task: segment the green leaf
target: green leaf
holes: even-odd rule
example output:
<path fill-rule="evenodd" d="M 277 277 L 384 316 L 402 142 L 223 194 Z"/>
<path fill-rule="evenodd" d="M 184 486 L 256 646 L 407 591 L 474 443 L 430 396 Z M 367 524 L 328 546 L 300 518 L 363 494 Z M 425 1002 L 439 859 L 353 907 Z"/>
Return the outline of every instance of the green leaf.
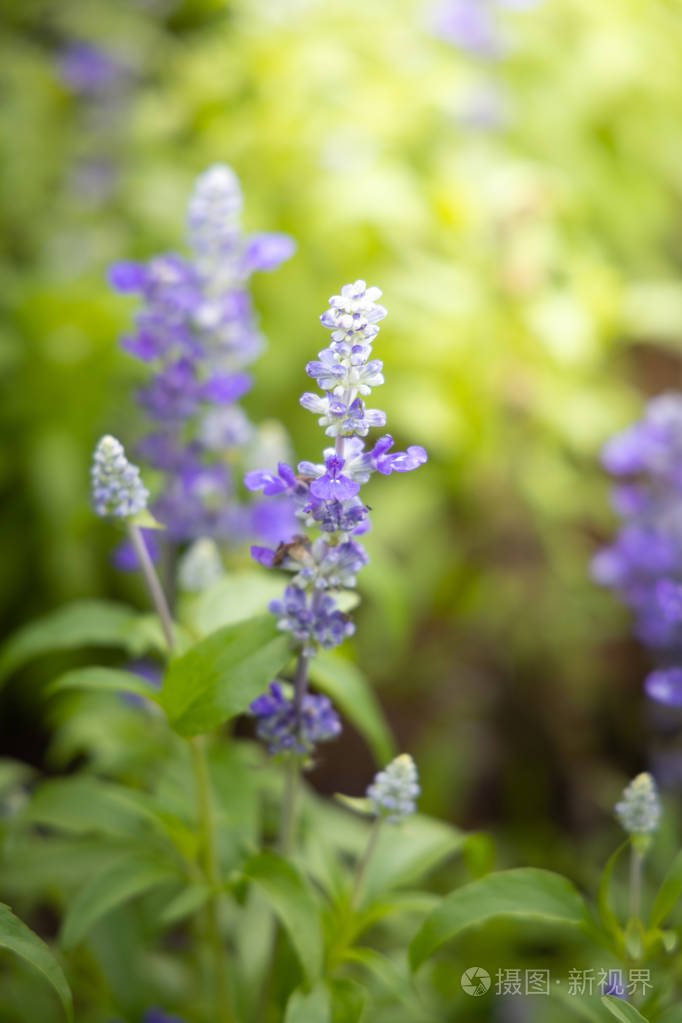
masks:
<path fill-rule="evenodd" d="M 394 758 L 397 752 L 394 741 L 380 705 L 365 675 L 354 663 L 336 654 L 324 651 L 311 661 L 310 670 L 311 678 L 316 686 L 328 695 L 368 743 L 378 765 L 382 766 Z"/>
<path fill-rule="evenodd" d="M 682 1023 L 682 1005 L 678 1004 L 669 1008 L 657 1019 L 656 1023 Z"/>
<path fill-rule="evenodd" d="M 450 893 L 427 919 L 410 945 L 410 964 L 414 971 L 440 947 L 469 927 L 482 924 L 494 919 L 504 918 L 574 927 L 588 921 L 586 907 L 580 894 L 567 879 L 548 871 L 532 868 L 522 868 L 489 875 Z"/>
<path fill-rule="evenodd" d="M 322 964 L 323 942 L 319 911 L 311 890 L 304 876 L 288 861 L 272 852 L 263 852 L 249 859 L 243 869 L 244 876 L 254 882 L 265 895 L 287 932 L 300 960 L 302 968 L 310 982 L 314 982 L 320 974 Z"/>
<path fill-rule="evenodd" d="M 370 899 L 390 889 L 413 884 L 439 864 L 461 850 L 467 839 L 467 835 L 447 823 L 425 815 L 415 814 L 399 824 L 383 824 L 377 842 L 376 849 L 368 868 L 365 883 L 366 899 Z"/>
<path fill-rule="evenodd" d="M 200 594 L 196 599 L 192 616 L 192 624 L 201 635 L 207 635 L 222 627 L 235 624 L 266 613 L 271 600 L 281 596 L 283 585 L 282 579 L 269 573 L 252 570 L 231 573 Z"/>
<path fill-rule="evenodd" d="M 73 1008 L 71 992 L 61 968 L 47 945 L 18 918 L 14 915 L 8 906 L 0 903 L 0 947 L 11 951 L 40 971 L 56 992 L 63 1006 L 68 1020 L 73 1020 Z"/>
<path fill-rule="evenodd" d="M 153 700 L 158 700 L 158 691 L 148 682 L 139 675 L 123 670 L 104 667 L 92 666 L 69 671 L 60 676 L 47 687 L 46 691 L 48 695 L 74 689 L 89 691 L 130 692 L 135 693 Z"/>
<path fill-rule="evenodd" d="M 149 510 L 145 508 L 127 521 L 138 528 L 157 530 L 165 530 L 166 526 L 160 523 L 152 514 Z"/>
<path fill-rule="evenodd" d="M 608 1009 L 611 1014 L 623 1023 L 650 1023 L 636 1008 L 620 999 L 610 995 L 604 995 L 601 999 L 603 1005 Z"/>
<path fill-rule="evenodd" d="M 353 797 L 340 793 L 335 793 L 334 797 L 337 802 L 359 815 L 366 817 L 375 815 L 372 801 L 365 797 Z"/>
<path fill-rule="evenodd" d="M 331 1023 L 331 1002 L 329 990 L 324 984 L 318 983 L 308 993 L 298 989 L 293 992 L 288 1001 L 284 1023 Z"/>
<path fill-rule="evenodd" d="M 656 927 L 669 915 L 682 894 L 682 852 L 680 850 L 673 861 L 664 879 L 655 899 L 650 918 L 650 927 Z"/>
<path fill-rule="evenodd" d="M 144 804 L 143 797 L 122 786 L 93 777 L 84 775 L 49 780 L 40 785 L 21 814 L 21 820 L 80 835 L 96 833 L 119 837 L 135 836 L 154 816 Z"/>
<path fill-rule="evenodd" d="M 4 681 L 13 672 L 35 658 L 52 652 L 91 646 L 108 646 L 129 647 L 131 635 L 138 616 L 130 607 L 119 603 L 94 600 L 86 600 L 70 603 L 23 627 L 8 639 L 0 653 L 0 681 Z"/>
<path fill-rule="evenodd" d="M 211 894 L 211 890 L 208 885 L 201 883 L 193 883 L 188 885 L 176 896 L 172 898 L 159 918 L 161 924 L 165 926 L 173 924 L 193 914 L 205 904 Z"/>
<path fill-rule="evenodd" d="M 617 916 L 611 907 L 610 890 L 613 875 L 616 864 L 623 852 L 630 847 L 629 838 L 618 847 L 608 860 L 601 878 L 598 891 L 597 904 L 600 917 L 605 927 L 616 937 L 622 937 L 622 929 Z"/>
<path fill-rule="evenodd" d="M 268 615 L 218 630 L 192 647 L 182 656 L 171 662 L 161 694 L 160 701 L 174 729 L 181 735 L 188 738 L 211 730 L 248 709 L 250 703 L 262 693 L 291 657 L 288 637 L 278 631 L 274 617 Z"/>
<path fill-rule="evenodd" d="M 78 891 L 69 908 L 63 922 L 60 939 L 65 948 L 72 948 L 84 939 L 94 924 L 113 909 L 132 898 L 164 883 L 178 879 L 178 871 L 166 862 L 150 855 L 135 853 L 123 856 L 108 868 L 95 875 Z"/>

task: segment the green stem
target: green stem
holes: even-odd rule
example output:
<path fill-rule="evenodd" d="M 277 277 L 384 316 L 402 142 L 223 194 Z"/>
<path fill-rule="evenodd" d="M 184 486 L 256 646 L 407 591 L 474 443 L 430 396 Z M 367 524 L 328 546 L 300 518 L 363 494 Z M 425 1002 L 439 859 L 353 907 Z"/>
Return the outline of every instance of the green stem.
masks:
<path fill-rule="evenodd" d="M 198 798 L 202 842 L 203 872 L 211 888 L 211 896 L 204 911 L 206 935 L 212 953 L 215 990 L 215 1023 L 234 1023 L 229 992 L 226 961 L 227 955 L 220 931 L 218 913 L 221 880 L 217 849 L 215 821 L 209 771 L 202 737 L 196 735 L 189 742 Z M 128 532 L 138 558 L 151 599 L 158 616 L 168 648 L 169 654 L 173 651 L 175 643 L 172 618 L 162 585 L 159 580 L 139 527 L 128 523 Z"/>
<path fill-rule="evenodd" d="M 280 851 L 283 856 L 290 856 L 295 848 L 297 807 L 301 776 L 300 761 L 296 755 L 292 755 L 287 763 L 282 806 L 279 842 L 280 846 Z"/>
<path fill-rule="evenodd" d="M 151 559 L 139 527 L 129 522 L 128 527 L 128 533 L 138 558 L 152 602 L 159 618 L 169 651 L 174 648 L 174 639 L 172 618 L 164 592 Z"/>
<path fill-rule="evenodd" d="M 358 865 L 354 886 L 351 896 L 350 905 L 351 913 L 354 913 L 360 904 L 363 894 L 368 868 L 374 853 L 383 821 L 383 817 L 376 817 L 373 823 L 364 853 Z"/>
<path fill-rule="evenodd" d="M 202 843 L 203 869 L 212 891 L 205 910 L 206 928 L 214 965 L 216 1021 L 220 1023 L 234 1023 L 227 974 L 227 952 L 220 931 L 218 916 L 221 880 L 217 848 L 215 818 L 208 765 L 202 736 L 194 736 L 189 742 L 199 802 L 199 812 Z"/>
<path fill-rule="evenodd" d="M 642 873 L 643 857 L 640 851 L 636 848 L 634 844 L 631 844 L 630 855 L 630 915 L 631 919 L 639 921 L 641 917 L 641 903 Z"/>

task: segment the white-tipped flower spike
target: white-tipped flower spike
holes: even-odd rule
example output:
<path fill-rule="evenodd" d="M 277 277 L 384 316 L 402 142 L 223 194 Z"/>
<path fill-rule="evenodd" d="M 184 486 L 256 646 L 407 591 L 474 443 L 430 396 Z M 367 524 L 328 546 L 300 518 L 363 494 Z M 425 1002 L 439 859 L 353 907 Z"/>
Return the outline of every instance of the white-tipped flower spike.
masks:
<path fill-rule="evenodd" d="M 416 811 L 416 800 L 420 793 L 417 768 L 411 756 L 407 754 L 401 754 L 375 776 L 374 780 L 367 790 L 367 798 L 371 801 L 374 814 L 382 817 L 391 822 L 397 822 Z"/>
<path fill-rule="evenodd" d="M 197 178 L 188 208 L 188 231 L 190 243 L 197 254 L 208 255 L 212 254 L 219 255 L 222 250 L 234 244 L 235 234 L 239 231 L 240 219 L 243 206 L 243 197 L 240 182 L 232 168 L 224 164 L 214 164 Z"/>
<path fill-rule="evenodd" d="M 615 805 L 615 813 L 624 830 L 632 835 L 647 835 L 656 831 L 660 820 L 662 810 L 655 782 L 650 773 L 641 773 L 633 779 L 625 789 L 621 800 Z"/>
<path fill-rule="evenodd" d="M 123 447 L 117 439 L 110 435 L 104 435 L 96 445 L 91 472 L 93 503 L 98 516 L 109 518 L 131 518 L 146 509 L 149 494 L 140 477 L 140 469 L 128 461 Z"/>
<path fill-rule="evenodd" d="M 181 589 L 188 592 L 200 592 L 207 589 L 220 579 L 224 571 L 223 565 L 217 545 L 211 538 L 200 538 L 193 543 L 181 558 L 178 569 L 178 582 Z"/>

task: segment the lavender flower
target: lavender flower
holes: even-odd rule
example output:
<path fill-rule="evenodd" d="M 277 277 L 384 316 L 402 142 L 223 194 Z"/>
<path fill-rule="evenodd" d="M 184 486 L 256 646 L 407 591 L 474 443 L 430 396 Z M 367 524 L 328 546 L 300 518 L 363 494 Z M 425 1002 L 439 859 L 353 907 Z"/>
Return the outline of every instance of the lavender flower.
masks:
<path fill-rule="evenodd" d="M 113 436 L 105 435 L 100 440 L 95 449 L 91 473 L 93 501 L 96 512 L 100 517 L 121 518 L 132 518 L 147 507 L 148 492 L 141 480 L 139 468 L 128 461 L 123 446 Z"/>
<path fill-rule="evenodd" d="M 656 785 L 651 775 L 647 773 L 641 773 L 625 788 L 622 798 L 615 806 L 615 813 L 624 830 L 632 835 L 645 835 L 657 831 L 662 811 Z"/>
<path fill-rule="evenodd" d="M 642 420 L 616 436 L 606 445 L 603 455 L 603 465 L 618 481 L 613 497 L 615 507 L 624 523 L 613 544 L 599 551 L 592 563 L 592 574 L 596 581 L 614 589 L 635 614 L 635 635 L 659 656 L 663 664 L 647 678 L 646 689 L 652 698 L 669 705 L 682 704 L 682 670 L 675 665 L 682 662 L 682 394 L 663 394 L 649 402 Z"/>
<path fill-rule="evenodd" d="M 456 47 L 477 57 L 490 60 L 499 58 L 504 55 L 500 14 L 506 10 L 518 12 L 539 6 L 544 0 L 446 0 L 433 10 L 431 20 L 434 34 Z"/>
<path fill-rule="evenodd" d="M 355 586 L 357 573 L 368 561 L 365 550 L 354 537 L 368 530 L 368 510 L 358 495 L 362 486 L 375 471 L 384 475 L 416 469 L 428 459 L 421 446 L 412 446 L 404 452 L 390 452 L 394 441 L 387 434 L 367 451 L 363 439 L 373 425 L 385 425 L 385 413 L 366 409 L 363 398 L 384 381 L 382 362 L 372 357 L 372 345 L 379 332 L 379 322 L 386 316 L 386 309 L 378 303 L 381 291 L 358 279 L 330 299 L 330 306 L 320 320 L 331 333 L 331 343 L 306 370 L 327 393 L 323 396 L 307 392 L 300 403 L 319 417 L 319 422 L 327 435 L 335 438 L 335 446 L 324 450 L 322 463 L 300 462 L 297 474 L 292 467 L 280 462 L 276 472 L 261 470 L 249 472 L 244 479 L 248 489 L 270 496 L 286 495 L 295 502 L 302 527 L 320 529 L 322 536 L 313 542 L 301 535 L 275 549 L 254 546 L 252 555 L 261 564 L 294 572 L 294 580 L 286 589 L 283 599 L 270 604 L 281 629 L 290 632 L 305 657 L 313 656 L 318 646 L 329 648 L 339 644 L 353 631 L 353 626 L 337 607 L 331 591 Z"/>
<path fill-rule="evenodd" d="M 330 701 L 326 696 L 307 693 L 303 696 L 299 711 L 294 702 L 286 697 L 280 684 L 274 681 L 267 692 L 251 704 L 251 712 L 258 718 L 257 735 L 268 744 L 268 751 L 272 754 L 288 753 L 309 754 L 317 743 L 331 740 L 341 733 L 341 723 Z"/>
<path fill-rule="evenodd" d="M 232 469 L 235 452 L 255 440 L 255 431 L 237 402 L 251 388 L 251 377 L 244 369 L 260 352 L 264 343 L 256 322 L 247 284 L 253 271 L 274 269 L 293 254 L 295 244 L 287 235 L 275 234 L 244 235 L 240 220 L 243 202 L 239 181 L 230 166 L 214 165 L 198 177 L 188 205 L 187 229 L 190 257 L 173 254 L 158 255 L 146 264 L 127 262 L 114 265 L 110 273 L 111 284 L 120 292 L 140 294 L 144 303 L 136 318 L 136 330 L 121 341 L 125 350 L 152 367 L 152 378 L 138 393 L 138 400 L 154 427 L 139 443 L 140 454 L 163 475 L 164 483 L 153 509 L 173 542 L 183 543 L 204 537 L 223 540 L 253 536 L 261 519 L 237 500 Z"/>
<path fill-rule="evenodd" d="M 58 69 L 60 77 L 66 86 L 78 94 L 98 96 L 118 86 L 127 75 L 127 68 L 114 56 L 97 46 L 81 41 L 73 41 L 64 48 L 58 57 Z"/>
<path fill-rule="evenodd" d="M 384 769 L 376 775 L 366 794 L 371 803 L 374 814 L 385 818 L 388 822 L 397 823 L 416 811 L 416 800 L 420 793 L 417 768 L 411 756 L 402 754 L 397 757 Z"/>
<path fill-rule="evenodd" d="M 377 302 L 382 292 L 360 280 L 344 286 L 320 319 L 331 334 L 331 342 L 307 368 L 308 375 L 317 381 L 324 394 L 305 393 L 300 404 L 318 416 L 326 435 L 334 438 L 334 446 L 324 449 L 322 463 L 300 462 L 297 471 L 282 461 L 275 470 L 254 470 L 245 475 L 245 487 L 275 499 L 287 497 L 294 503 L 301 530 L 292 539 L 283 538 L 277 547 L 253 546 L 252 555 L 259 564 L 293 573 L 281 599 L 271 602 L 270 609 L 277 616 L 279 629 L 290 633 L 299 656 L 299 665 L 304 681 L 307 662 L 320 649 L 332 649 L 354 633 L 354 625 L 338 605 L 336 593 L 356 587 L 357 574 L 369 559 L 357 538 L 369 529 L 369 511 L 359 494 L 374 472 L 384 475 L 416 469 L 428 459 L 421 446 L 411 446 L 404 452 L 392 452 L 393 440 L 388 434 L 366 449 L 364 438 L 372 427 L 386 424 L 383 411 L 367 409 L 364 400 L 373 388 L 384 383 L 382 361 L 373 358 L 372 345 L 379 332 L 379 325 L 387 310 Z M 315 530 L 320 534 L 313 540 L 303 530 Z"/>

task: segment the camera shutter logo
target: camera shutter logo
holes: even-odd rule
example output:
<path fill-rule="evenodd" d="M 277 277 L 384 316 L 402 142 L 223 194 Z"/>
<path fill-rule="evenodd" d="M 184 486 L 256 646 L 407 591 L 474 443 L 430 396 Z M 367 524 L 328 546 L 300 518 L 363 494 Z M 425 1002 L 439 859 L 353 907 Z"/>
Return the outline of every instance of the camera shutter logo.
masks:
<path fill-rule="evenodd" d="M 461 985 L 464 992 L 473 997 L 479 997 L 485 994 L 489 989 L 491 985 L 491 979 L 489 974 L 483 967 L 469 967 L 463 974 L 461 980 Z"/>

